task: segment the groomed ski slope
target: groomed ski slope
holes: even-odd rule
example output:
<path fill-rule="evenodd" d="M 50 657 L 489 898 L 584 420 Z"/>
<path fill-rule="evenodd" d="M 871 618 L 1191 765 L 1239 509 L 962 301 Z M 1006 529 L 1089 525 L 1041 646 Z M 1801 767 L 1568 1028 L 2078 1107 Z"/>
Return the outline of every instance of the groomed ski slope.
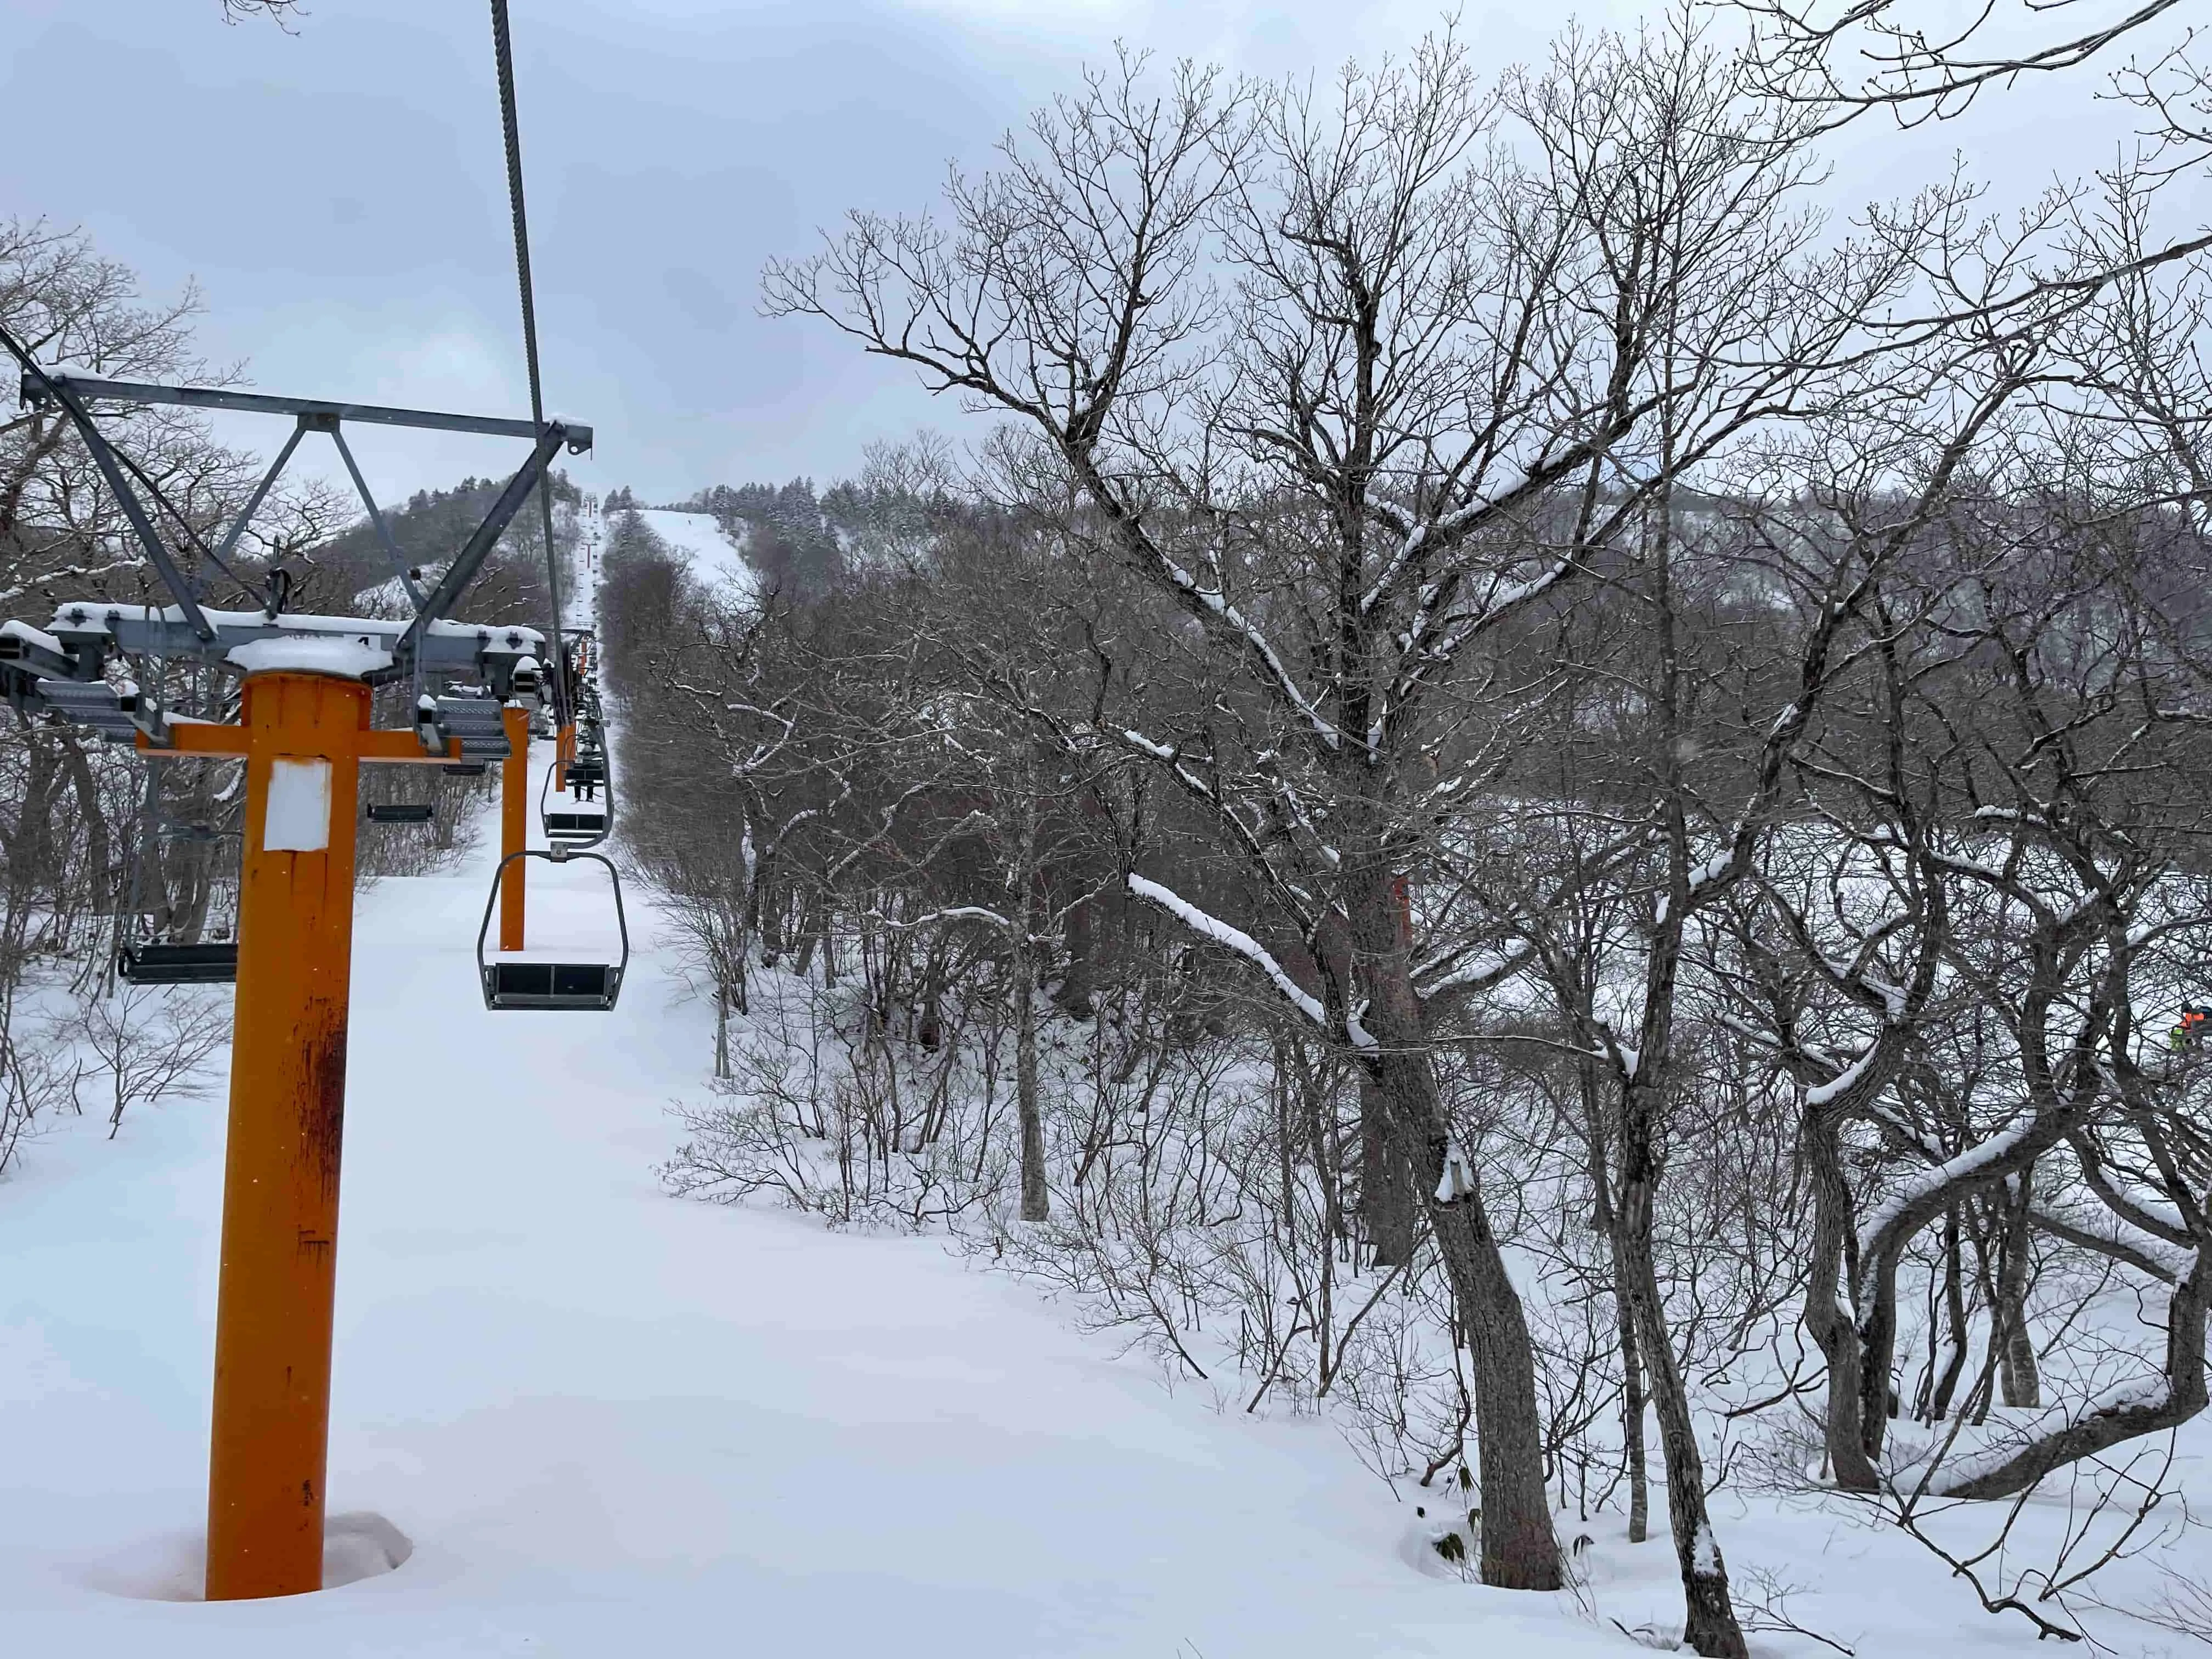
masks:
<path fill-rule="evenodd" d="M 688 561 L 696 577 L 704 585 L 733 592 L 738 597 L 751 595 L 758 586 L 758 577 L 712 514 L 670 509 L 641 509 L 638 516 L 661 542 Z"/>
<path fill-rule="evenodd" d="M 331 1512 L 381 1515 L 414 1545 L 398 1570 L 303 1598 L 219 1605 L 149 1598 L 191 1592 L 204 1503 L 224 1093 L 133 1111 L 112 1144 L 95 1111 L 55 1125 L 0 1191 L 0 1652 L 28 1659 L 325 1659 L 335 1656 L 1155 1656 L 1546 1655 L 1632 1651 L 1551 1598 L 1515 1597 L 1424 1575 L 1401 1510 L 1324 1425 L 1256 1421 L 1073 1331 L 1026 1286 L 963 1264 L 932 1240 L 839 1235 L 792 1213 L 711 1206 L 664 1195 L 653 1172 L 673 1141 L 666 1102 L 701 1086 L 708 1015 L 685 995 L 648 902 L 632 896 L 632 975 L 614 1015 L 486 1014 L 474 989 L 471 951 L 491 870 L 487 849 L 456 877 L 385 880 L 362 898 L 357 922 L 329 1491 Z M 532 943 L 611 934 L 590 868 L 532 867 Z M 1662 1585 L 1670 1568 L 1662 1543 L 1638 1553 Z"/>

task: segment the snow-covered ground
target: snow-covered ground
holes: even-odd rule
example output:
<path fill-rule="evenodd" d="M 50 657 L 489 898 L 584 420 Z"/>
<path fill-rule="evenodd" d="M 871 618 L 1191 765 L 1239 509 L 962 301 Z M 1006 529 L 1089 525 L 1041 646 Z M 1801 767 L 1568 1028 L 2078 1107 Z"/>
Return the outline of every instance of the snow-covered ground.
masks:
<path fill-rule="evenodd" d="M 457 876 L 383 881 L 362 899 L 357 927 L 329 1495 L 332 1512 L 381 1515 L 414 1546 L 399 1570 L 301 1599 L 216 1605 L 153 1598 L 189 1591 L 202 1520 L 224 1114 L 222 1091 L 135 1112 L 110 1144 L 94 1115 L 57 1124 L 0 1191 L 0 1654 L 122 1659 L 158 1656 L 808 1654 L 1190 1656 L 1619 1652 L 1621 1644 L 1552 1604 L 1426 1575 L 1401 1553 L 1406 1515 L 1322 1425 L 1256 1423 L 1069 1331 L 1032 1292 L 920 1240 L 843 1236 L 787 1213 L 708 1206 L 665 1196 L 653 1171 L 672 1144 L 665 1103 L 699 1085 L 708 1018 L 674 976 L 650 908 L 635 905 L 633 974 L 614 1015 L 487 1014 L 475 994 L 470 952 L 490 878 L 489 850 Z M 532 869 L 532 943 L 607 939 L 603 871 Z"/>
<path fill-rule="evenodd" d="M 698 580 L 738 598 L 749 597 L 757 591 L 759 579 L 738 548 L 711 514 L 667 509 L 645 509 L 638 515 L 663 543 L 686 559 Z"/>

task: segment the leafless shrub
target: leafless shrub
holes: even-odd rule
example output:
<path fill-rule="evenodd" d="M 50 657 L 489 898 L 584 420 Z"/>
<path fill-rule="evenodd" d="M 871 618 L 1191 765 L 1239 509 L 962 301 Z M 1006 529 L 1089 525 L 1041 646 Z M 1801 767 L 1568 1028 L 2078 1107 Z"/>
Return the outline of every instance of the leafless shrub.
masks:
<path fill-rule="evenodd" d="M 111 996 L 89 998 L 76 1017 L 73 1032 L 89 1048 L 108 1084 L 110 1139 L 113 1139 L 129 1106 L 152 1103 L 168 1095 L 191 1097 L 201 1093 L 206 1062 L 230 1037 L 230 1006 L 227 994 L 122 983 Z"/>

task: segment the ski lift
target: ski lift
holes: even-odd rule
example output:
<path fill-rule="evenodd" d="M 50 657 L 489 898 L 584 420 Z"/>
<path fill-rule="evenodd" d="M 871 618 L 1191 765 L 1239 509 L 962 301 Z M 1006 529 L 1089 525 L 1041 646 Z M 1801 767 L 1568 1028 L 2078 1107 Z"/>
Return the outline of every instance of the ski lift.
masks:
<path fill-rule="evenodd" d="M 523 707 L 534 712 L 544 704 L 544 682 L 540 666 L 535 657 L 525 656 L 517 662 L 510 672 L 509 689 L 512 698 Z"/>
<path fill-rule="evenodd" d="M 527 1011 L 607 1012 L 616 1007 L 630 951 L 618 872 L 611 860 L 597 853 L 557 848 L 551 849 L 527 848 L 506 855 L 497 866 L 478 933 L 477 958 L 485 1007 L 491 1012 Z M 486 958 L 484 945 L 504 871 L 518 859 L 538 858 L 557 865 L 581 859 L 604 865 L 610 875 L 622 952 L 617 962 L 544 962 Z"/>
<path fill-rule="evenodd" d="M 466 778 L 477 778 L 484 776 L 488 770 L 488 763 L 481 761 L 463 761 L 446 763 L 440 769 L 445 775 Z"/>
<path fill-rule="evenodd" d="M 604 813 L 589 813 L 555 809 L 544 814 L 544 827 L 549 840 L 556 844 L 579 850 L 597 844 L 605 837 L 606 823 Z"/>

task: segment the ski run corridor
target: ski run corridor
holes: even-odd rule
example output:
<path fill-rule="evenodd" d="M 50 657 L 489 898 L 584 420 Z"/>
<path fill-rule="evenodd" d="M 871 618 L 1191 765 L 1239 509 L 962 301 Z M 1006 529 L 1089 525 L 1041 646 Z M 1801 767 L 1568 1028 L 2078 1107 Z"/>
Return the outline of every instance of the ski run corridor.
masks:
<path fill-rule="evenodd" d="M 470 953 L 490 873 L 490 837 L 455 875 L 381 880 L 359 901 L 330 1470 L 333 1582 L 412 1547 L 399 1569 L 301 1597 L 206 1605 L 198 1599 L 222 1164 L 223 1090 L 133 1111 L 112 1145 L 95 1111 L 36 1141 L 1 1206 L 0 1412 L 9 1431 L 0 1531 L 0 1652 L 14 1659 L 368 1659 L 368 1656 L 1072 1655 L 1448 1654 L 1614 1651 L 1620 1638 L 1578 1630 L 1552 1605 L 1425 1575 L 1398 1548 L 1401 1510 L 1324 1425 L 1256 1421 L 1066 1328 L 1033 1291 L 921 1239 L 853 1236 L 775 1209 L 720 1207 L 665 1196 L 653 1172 L 673 1146 L 669 1100 L 702 1085 L 709 1016 L 675 975 L 648 902 L 632 902 L 633 976 L 613 1015 L 491 1017 L 479 1006 Z M 586 942 L 602 923 L 603 872 L 532 866 L 532 936 Z"/>

